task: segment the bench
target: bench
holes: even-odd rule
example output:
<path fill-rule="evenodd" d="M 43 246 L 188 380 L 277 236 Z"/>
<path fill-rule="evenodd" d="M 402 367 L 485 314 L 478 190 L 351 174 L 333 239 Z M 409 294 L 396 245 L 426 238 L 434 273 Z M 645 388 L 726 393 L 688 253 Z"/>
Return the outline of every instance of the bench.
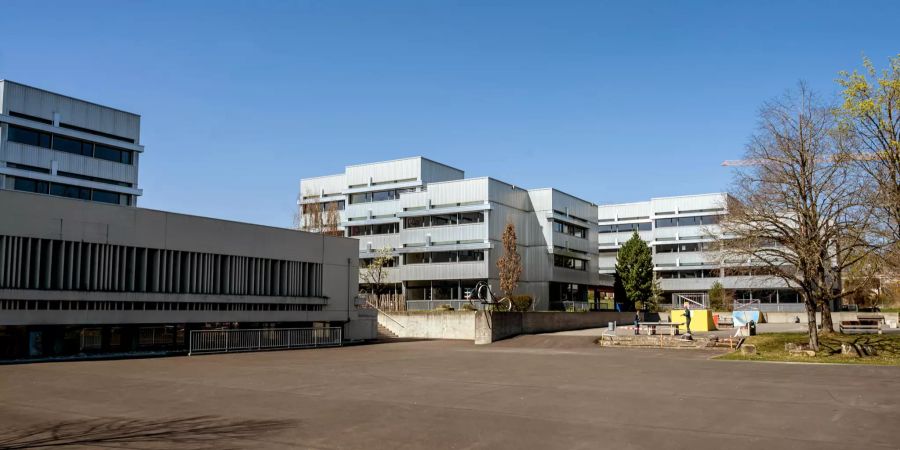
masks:
<path fill-rule="evenodd" d="M 885 317 L 880 314 L 857 314 L 857 321 L 864 322 L 873 322 L 877 324 L 881 325 L 885 324 Z"/>
<path fill-rule="evenodd" d="M 717 326 L 726 327 L 733 327 L 734 323 L 732 317 L 730 316 L 727 317 L 719 316 L 717 323 Z"/>
<path fill-rule="evenodd" d="M 881 326 L 877 321 L 863 320 L 858 320 L 856 321 L 841 321 L 839 327 L 840 333 L 873 333 L 882 334 Z"/>
<path fill-rule="evenodd" d="M 685 325 L 682 323 L 666 322 L 638 322 L 639 328 L 646 328 L 647 332 L 646 335 L 655 335 L 658 327 L 668 327 L 671 335 L 676 335 L 680 334 L 678 328 Z"/>

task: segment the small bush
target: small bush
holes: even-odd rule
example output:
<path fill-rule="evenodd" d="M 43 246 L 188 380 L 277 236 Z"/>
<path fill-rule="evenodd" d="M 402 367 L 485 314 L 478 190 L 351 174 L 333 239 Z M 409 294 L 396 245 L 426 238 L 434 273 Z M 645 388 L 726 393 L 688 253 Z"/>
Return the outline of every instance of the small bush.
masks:
<path fill-rule="evenodd" d="M 439 305 L 436 309 L 438 311 L 454 311 L 454 308 L 449 304 L 441 304 L 443 305 Z"/>
<path fill-rule="evenodd" d="M 532 296 L 528 295 L 515 295 L 511 297 L 512 311 L 522 312 L 526 312 L 531 310 L 534 301 Z"/>
<path fill-rule="evenodd" d="M 460 310 L 465 311 L 476 311 L 477 309 L 476 307 L 471 304 L 467 303 L 465 303 L 461 305 Z"/>

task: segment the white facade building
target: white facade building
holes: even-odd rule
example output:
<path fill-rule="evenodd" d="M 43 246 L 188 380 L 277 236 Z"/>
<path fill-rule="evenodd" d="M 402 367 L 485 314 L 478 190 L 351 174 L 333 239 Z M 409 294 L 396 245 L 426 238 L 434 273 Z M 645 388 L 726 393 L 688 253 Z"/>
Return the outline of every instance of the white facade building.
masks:
<path fill-rule="evenodd" d="M 345 235 L 359 239 L 360 266 L 364 268 L 380 249 L 389 249 L 395 257 L 388 280 L 397 292 L 404 292 L 410 309 L 429 309 L 440 304 L 458 305 L 477 281 L 487 281 L 499 293 L 499 275 L 496 263 L 502 252 L 501 236 L 508 221 L 516 226 L 517 240 L 524 269 L 517 293 L 533 295 L 537 309 L 563 308 L 569 302 L 585 303 L 594 298 L 601 282 L 597 269 L 597 243 L 593 220 L 597 213 L 596 205 L 553 189 L 526 190 L 491 178 L 464 178 L 463 171 L 420 157 L 350 166 L 342 174 L 301 180 L 301 209 L 326 208 L 328 203 L 335 201 L 341 211 L 341 225 Z"/>
<path fill-rule="evenodd" d="M 143 147 L 140 143 L 140 116 L 115 109 L 5 80 L 0 80 L 0 189 L 14 190 L 116 204 L 134 206 L 142 192 L 138 187 L 138 166 Z"/>
<path fill-rule="evenodd" d="M 719 281 L 725 289 L 733 290 L 737 299 L 758 299 L 763 310 L 801 310 L 803 306 L 797 294 L 781 279 L 756 274 L 747 261 L 720 261 L 709 245 L 722 233 L 717 223 L 727 212 L 726 193 L 653 198 L 649 201 L 623 204 L 599 205 L 598 213 L 599 270 L 601 274 L 614 274 L 617 250 L 636 232 L 651 246 L 655 273 L 671 304 L 680 304 L 685 298 L 708 303 L 707 293 L 714 282 Z"/>

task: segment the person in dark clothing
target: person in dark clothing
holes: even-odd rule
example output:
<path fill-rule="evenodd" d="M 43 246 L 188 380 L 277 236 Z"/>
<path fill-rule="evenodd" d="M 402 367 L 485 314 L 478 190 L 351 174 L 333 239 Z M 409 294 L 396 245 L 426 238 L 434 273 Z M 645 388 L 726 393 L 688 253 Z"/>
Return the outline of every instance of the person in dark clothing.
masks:
<path fill-rule="evenodd" d="M 690 306 L 688 302 L 684 302 L 684 314 L 686 330 L 686 335 L 691 335 L 690 327 L 691 319 L 691 315 Z"/>

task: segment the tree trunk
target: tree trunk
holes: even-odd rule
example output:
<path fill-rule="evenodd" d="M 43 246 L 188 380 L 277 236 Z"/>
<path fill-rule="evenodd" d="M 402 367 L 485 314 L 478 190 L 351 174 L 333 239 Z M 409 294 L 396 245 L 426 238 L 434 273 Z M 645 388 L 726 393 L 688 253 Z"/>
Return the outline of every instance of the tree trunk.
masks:
<path fill-rule="evenodd" d="M 816 311 L 817 309 L 815 301 L 807 298 L 805 301 L 808 319 L 808 323 L 809 345 L 811 350 L 818 351 L 819 349 L 816 319 Z"/>
<path fill-rule="evenodd" d="M 822 314 L 822 325 L 821 334 L 830 334 L 834 333 L 834 330 L 830 300 L 827 299 L 822 302 L 821 312 Z"/>

